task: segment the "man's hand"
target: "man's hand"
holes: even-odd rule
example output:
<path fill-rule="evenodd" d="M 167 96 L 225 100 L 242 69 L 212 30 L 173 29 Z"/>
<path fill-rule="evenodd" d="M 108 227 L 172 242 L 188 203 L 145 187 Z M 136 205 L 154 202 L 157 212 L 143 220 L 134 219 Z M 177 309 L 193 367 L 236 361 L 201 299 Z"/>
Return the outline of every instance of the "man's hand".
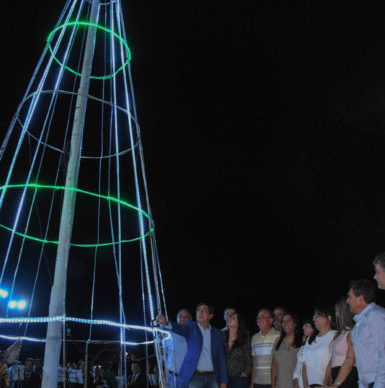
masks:
<path fill-rule="evenodd" d="M 164 315 L 157 315 L 156 318 L 156 323 L 161 326 L 166 326 L 168 323 Z"/>
<path fill-rule="evenodd" d="M 225 383 L 221 383 L 220 386 L 220 388 L 227 388 L 227 384 Z"/>

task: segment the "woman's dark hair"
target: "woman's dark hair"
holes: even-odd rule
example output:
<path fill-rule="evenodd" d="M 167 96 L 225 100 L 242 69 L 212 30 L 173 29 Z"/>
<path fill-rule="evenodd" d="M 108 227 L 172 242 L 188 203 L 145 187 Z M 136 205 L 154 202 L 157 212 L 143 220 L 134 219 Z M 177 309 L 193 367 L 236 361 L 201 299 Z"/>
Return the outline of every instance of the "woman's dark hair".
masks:
<path fill-rule="evenodd" d="M 292 347 L 297 348 L 298 348 L 302 346 L 302 335 L 301 330 L 300 323 L 296 314 L 291 312 L 286 312 L 282 317 L 282 321 L 285 316 L 290 316 L 294 323 L 295 323 L 294 336 Z M 280 337 L 277 343 L 275 350 L 279 350 L 280 347 L 287 333 L 285 331 L 282 326 Z"/>
<path fill-rule="evenodd" d="M 237 337 L 233 344 L 233 348 L 235 346 L 241 346 L 250 341 L 250 339 L 249 332 L 247 328 L 242 314 L 237 310 L 234 311 L 236 312 L 232 315 L 237 315 L 238 321 L 238 326 Z M 224 330 L 223 335 L 225 343 L 227 343 L 229 338 L 229 334 L 230 330 Z"/>
<path fill-rule="evenodd" d="M 308 340 L 309 345 L 314 341 L 318 333 L 318 331 L 316 327 L 315 326 L 314 322 L 312 318 L 307 318 L 303 320 L 303 325 L 308 324 L 310 324 L 313 330 L 313 334 L 309 337 L 308 336 L 307 342 Z M 305 344 L 306 340 L 306 338 L 304 342 L 303 340 L 303 344 Z"/>
<path fill-rule="evenodd" d="M 330 315 L 331 319 L 330 323 L 331 325 L 332 330 L 333 329 L 337 326 L 335 326 L 334 315 L 334 309 L 329 307 L 330 306 L 319 306 L 314 309 L 314 315 L 312 316 L 319 316 L 323 317 L 327 319 Z"/>
<path fill-rule="evenodd" d="M 314 315 L 321 316 L 327 318 L 330 316 L 333 320 L 334 312 L 329 306 L 317 306 L 314 310 L 314 312 L 313 317 Z"/>
<path fill-rule="evenodd" d="M 320 316 L 326 318 L 327 320 L 329 316 L 331 319 L 330 324 L 332 329 L 336 328 L 335 327 L 334 321 L 333 316 L 334 318 L 333 310 L 329 308 L 331 307 L 325 306 L 321 307 L 315 307 L 313 316 Z M 314 341 L 316 341 L 317 333 L 318 335 L 318 330 L 315 330 L 313 335 L 308 339 L 308 343 L 310 344 Z M 313 325 L 314 323 L 312 319 Z"/>

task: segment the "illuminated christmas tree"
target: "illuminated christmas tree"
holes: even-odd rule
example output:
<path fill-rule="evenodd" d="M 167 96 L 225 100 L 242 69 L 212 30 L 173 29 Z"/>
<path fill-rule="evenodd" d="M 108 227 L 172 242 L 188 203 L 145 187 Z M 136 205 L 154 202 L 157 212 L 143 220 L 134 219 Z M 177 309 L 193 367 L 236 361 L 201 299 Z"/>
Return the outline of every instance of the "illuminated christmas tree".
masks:
<path fill-rule="evenodd" d="M 0 279 L 4 300 L 8 302 L 1 318 L 3 338 L 28 340 L 45 343 L 43 387 L 56 387 L 60 356 L 64 341 L 82 341 L 87 356 L 89 346 L 101 341 L 120 344 L 120 374 L 124 377 L 126 346 L 141 344 L 153 345 L 157 359 L 161 361 L 161 340 L 166 334 L 152 326 L 157 313 L 167 314 L 145 173 L 143 152 L 130 69 L 132 58 L 125 31 L 122 9 L 119 0 L 105 2 L 68 0 L 56 25 L 48 35 L 45 48 L 0 149 L 0 230 L 2 241 L 2 263 Z M 66 327 L 70 324 L 73 334 L 66 339 Z M 42 327 L 47 328 L 46 336 L 41 335 Z M 15 316 L 17 307 L 24 312 Z"/>

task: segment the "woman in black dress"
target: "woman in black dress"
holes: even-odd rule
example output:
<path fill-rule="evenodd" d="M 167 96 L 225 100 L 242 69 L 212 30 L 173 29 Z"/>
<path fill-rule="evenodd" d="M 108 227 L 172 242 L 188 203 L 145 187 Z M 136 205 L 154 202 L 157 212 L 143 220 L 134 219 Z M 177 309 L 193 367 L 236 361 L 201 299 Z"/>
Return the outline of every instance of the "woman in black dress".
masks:
<path fill-rule="evenodd" d="M 224 345 L 226 357 L 228 373 L 228 388 L 248 388 L 252 365 L 251 352 L 251 345 L 249 333 L 239 312 L 235 311 L 227 320 L 227 324 L 228 330 L 223 330 L 224 341 Z"/>

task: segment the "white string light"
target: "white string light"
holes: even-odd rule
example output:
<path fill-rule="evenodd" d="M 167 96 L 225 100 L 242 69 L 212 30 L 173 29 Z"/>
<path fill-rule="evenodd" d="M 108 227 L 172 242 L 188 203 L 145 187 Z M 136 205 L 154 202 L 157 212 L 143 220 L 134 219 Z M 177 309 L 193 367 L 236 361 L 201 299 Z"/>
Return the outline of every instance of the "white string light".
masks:
<path fill-rule="evenodd" d="M 169 332 L 156 327 L 152 328 L 146 326 L 131 324 L 125 324 L 103 319 L 87 319 L 75 317 L 68 317 L 64 315 L 60 316 L 46 317 L 24 317 L 4 318 L 0 318 L 0 324 L 4 323 L 9 324 L 37 323 L 60 322 L 71 322 L 83 324 L 107 326 L 114 327 L 122 329 L 131 330 L 145 331 L 154 335 L 158 332 L 164 336 L 163 340 L 167 340 L 171 337 Z M 23 337 L 0 335 L 0 338 L 14 340 L 18 339 L 36 342 L 45 342 L 45 339 L 41 339 L 32 337 Z M 122 345 L 134 346 L 152 344 L 155 342 L 153 341 L 136 342 L 130 341 L 120 341 Z"/>

